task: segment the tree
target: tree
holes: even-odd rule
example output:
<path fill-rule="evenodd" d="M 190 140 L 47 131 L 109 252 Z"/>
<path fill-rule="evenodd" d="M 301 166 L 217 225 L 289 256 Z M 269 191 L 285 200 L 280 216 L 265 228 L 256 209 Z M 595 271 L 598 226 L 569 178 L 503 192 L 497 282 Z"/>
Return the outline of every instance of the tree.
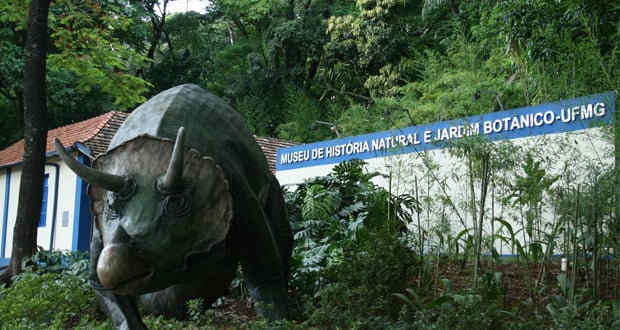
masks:
<path fill-rule="evenodd" d="M 48 24 L 47 74 L 48 128 L 54 128 L 75 121 L 80 121 L 113 110 L 124 110 L 144 101 L 150 85 L 138 76 L 141 68 L 149 62 L 141 52 L 146 52 L 146 48 L 139 46 L 146 44 L 147 34 L 140 26 L 146 25 L 142 16 L 134 13 L 143 7 L 137 4 L 131 6 L 126 2 L 93 0 L 85 1 L 58 0 L 51 3 Z M 25 32 L 28 2 L 13 0 L 0 0 L 0 113 L 3 119 L 1 126 L 3 133 L 0 142 L 1 149 L 23 137 L 23 77 Z"/>
<path fill-rule="evenodd" d="M 212 1 L 206 15 L 215 32 L 214 36 L 219 37 L 213 44 L 209 75 L 205 79 L 206 87 L 229 100 L 246 119 L 256 134 L 267 135 L 275 134 L 278 125 L 291 122 L 287 93 L 289 91 L 299 89 L 314 99 L 320 99 L 322 91 L 317 90 L 312 83 L 317 73 L 322 54 L 323 45 L 327 39 L 325 33 L 325 19 L 333 11 L 340 12 L 341 5 L 334 1 L 325 0 L 319 1 L 292 0 L 288 1 L 254 0 L 241 1 L 225 0 Z M 307 121 L 302 124 L 306 130 L 310 127 Z M 294 109 L 300 108 L 301 103 L 294 105 Z M 326 118 L 314 117 L 310 121 Z"/>
<path fill-rule="evenodd" d="M 13 90 L 2 91 L 4 95 L 12 96 L 18 106 L 18 112 L 24 116 L 24 153 L 16 223 L 13 234 L 13 248 L 9 268 L 0 277 L 5 282 L 9 282 L 13 276 L 21 272 L 22 259 L 32 255 L 36 247 L 38 221 L 40 216 L 43 187 L 46 142 L 48 125 L 48 101 L 51 97 L 46 87 L 46 77 L 66 76 L 71 77 L 67 90 L 74 88 L 86 96 L 93 90 L 101 91 L 113 98 L 118 109 L 128 108 L 145 99 L 143 95 L 148 89 L 149 83 L 131 73 L 144 64 L 144 58 L 118 39 L 118 33 L 127 27 L 127 20 L 119 15 L 120 9 L 112 3 L 95 1 L 77 2 L 66 0 L 58 0 L 53 3 L 43 0 L 31 0 L 27 24 L 23 20 L 24 8 L 21 1 L 1 0 L 0 5 L 0 22 L 20 31 L 27 25 L 25 41 L 25 58 L 23 70 L 23 88 L 15 80 L 8 84 L 0 83 L 1 88 L 9 87 Z M 19 43 L 20 39 L 16 37 L 9 41 Z"/>
<path fill-rule="evenodd" d="M 45 80 L 46 74 L 47 20 L 50 4 L 49 0 L 32 0 L 30 4 L 26 37 L 24 76 L 24 97 L 25 133 L 27 137 L 24 144 L 23 172 L 21 176 L 17 217 L 13 235 L 13 244 L 10 263 L 7 271 L 3 273 L 0 279 L 4 282 L 10 281 L 13 276 L 19 274 L 22 270 L 22 259 L 32 255 L 36 247 L 37 233 L 37 227 L 42 203 L 47 125 L 46 84 Z"/>
<path fill-rule="evenodd" d="M 149 68 L 144 70 L 143 77 L 153 84 L 153 94 L 183 83 L 194 83 L 203 86 L 207 77 L 212 78 L 213 70 L 212 51 L 221 47 L 216 36 L 214 25 L 209 16 L 191 11 L 187 13 L 176 13 L 169 16 L 166 20 L 167 37 L 158 42 L 159 46 L 155 52 Z"/>
<path fill-rule="evenodd" d="M 137 76 L 141 68 L 148 62 L 147 58 L 134 50 L 121 39 L 122 33 L 128 29 L 131 21 L 124 15 L 124 4 L 117 5 L 112 2 L 95 1 L 77 2 L 69 0 L 57 0 L 52 8 L 54 15 L 50 15 L 50 24 L 54 29 L 51 34 L 54 42 L 54 52 L 49 54 L 48 59 L 50 66 L 76 74 L 77 84 L 78 89 L 87 92 L 97 88 L 112 96 L 116 105 L 122 109 L 126 109 L 146 100 L 143 95 L 149 90 L 150 84 Z"/>
<path fill-rule="evenodd" d="M 412 63 L 415 41 L 422 32 L 419 4 L 392 0 L 382 0 L 380 1 L 356 1 L 357 10 L 341 16 L 332 16 L 328 18 L 326 31 L 330 40 L 325 44 L 321 82 L 333 92 L 356 97 L 359 101 L 371 103 L 374 96 L 389 95 L 393 94 L 394 88 L 411 79 L 413 70 Z"/>

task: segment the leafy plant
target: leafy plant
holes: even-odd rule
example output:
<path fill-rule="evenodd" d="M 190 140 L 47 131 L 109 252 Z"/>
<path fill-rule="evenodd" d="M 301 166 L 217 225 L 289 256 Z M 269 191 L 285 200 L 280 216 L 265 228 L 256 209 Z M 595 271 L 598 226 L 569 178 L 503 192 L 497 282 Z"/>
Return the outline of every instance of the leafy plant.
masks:
<path fill-rule="evenodd" d="M 87 252 L 54 250 L 52 251 L 44 250 L 40 250 L 32 256 L 22 261 L 22 268 L 27 272 L 41 275 L 45 273 L 67 274 L 72 275 L 77 277 L 85 283 L 87 282 L 88 276 L 89 256 Z"/>
<path fill-rule="evenodd" d="M 389 324 L 397 319 L 400 308 L 400 303 L 392 293 L 405 289 L 409 279 L 414 277 L 419 266 L 416 252 L 407 247 L 406 242 L 400 240 L 393 236 L 388 236 L 378 233 L 372 233 L 369 240 L 359 243 L 353 248 L 346 251 L 344 255 L 346 262 L 330 267 L 325 271 L 323 287 L 319 290 L 306 309 L 309 325 L 322 327 L 326 326 L 348 328 L 356 327 L 361 328 L 370 328 Z"/>
<path fill-rule="evenodd" d="M 402 255 L 413 255 L 413 250 L 404 246 L 399 237 L 407 230 L 406 223 L 410 221 L 410 215 L 403 211 L 396 202 L 403 201 L 410 207 L 416 204 L 412 198 L 391 198 L 387 192 L 373 183 L 371 179 L 380 174 L 364 172 L 364 162 L 356 159 L 338 164 L 328 176 L 311 179 L 299 186 L 294 193 L 289 193 L 287 197 L 296 243 L 293 253 L 293 265 L 291 273 L 295 304 L 300 312 L 307 306 L 307 302 L 319 299 L 324 305 L 335 309 L 335 296 L 345 294 L 341 291 L 350 286 L 341 275 L 347 272 L 352 279 L 355 273 L 363 277 L 380 271 L 390 273 L 390 269 L 401 267 L 416 260 L 399 260 L 394 249 L 398 249 Z M 322 308 L 313 309 L 318 322 L 325 322 L 319 315 L 329 310 Z M 360 287 L 360 292 L 349 292 L 345 295 L 363 295 L 372 290 Z M 374 278 L 367 283 L 384 283 L 385 279 Z M 385 264 L 386 260 L 393 260 L 395 264 Z M 378 245 L 387 240 L 393 243 Z M 392 282 L 397 283 L 405 279 L 404 277 Z M 385 254 L 383 258 L 375 257 L 381 253 Z M 388 217 L 388 209 L 393 210 Z M 374 262 L 381 266 L 370 265 Z M 368 299 L 369 294 L 362 299 Z"/>
<path fill-rule="evenodd" d="M 295 236 L 296 244 L 293 254 L 293 279 L 304 274 L 312 274 L 316 276 L 326 268 L 343 262 L 343 253 L 354 245 L 365 230 L 384 228 L 381 224 L 386 222 L 381 211 L 386 208 L 388 202 L 384 191 L 371 182 L 372 178 L 379 174 L 368 174 L 363 171 L 364 162 L 360 160 L 353 160 L 337 165 L 330 175 L 309 180 L 297 188 L 296 192 L 287 197 Z"/>
<path fill-rule="evenodd" d="M 591 300 L 584 299 L 586 291 L 585 289 L 576 289 L 573 282 L 568 279 L 566 275 L 562 273 L 557 276 L 559 291 L 551 296 L 550 303 L 546 305 L 547 310 L 550 314 L 555 325 L 559 328 L 584 329 L 611 329 L 620 326 L 620 303 L 618 300 L 605 303 L 596 303 Z"/>
<path fill-rule="evenodd" d="M 26 272 L 8 288 L 3 288 L 0 292 L 0 321 L 3 328 L 10 329 L 43 328 L 64 329 L 87 323 L 95 318 L 91 312 L 94 308 L 94 294 L 91 288 L 84 284 L 82 280 L 76 276 L 66 273 L 49 273 L 38 274 Z"/>

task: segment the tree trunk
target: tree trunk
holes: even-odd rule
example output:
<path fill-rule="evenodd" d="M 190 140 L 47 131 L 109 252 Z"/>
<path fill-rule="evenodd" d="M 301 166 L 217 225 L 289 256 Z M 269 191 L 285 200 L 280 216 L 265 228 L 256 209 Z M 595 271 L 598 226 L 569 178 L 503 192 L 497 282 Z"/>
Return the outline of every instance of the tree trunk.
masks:
<path fill-rule="evenodd" d="M 2 274 L 0 280 L 5 283 L 10 282 L 11 278 L 22 271 L 22 258 L 31 256 L 36 249 L 37 229 L 41 210 L 45 161 L 46 151 L 47 125 L 46 86 L 45 80 L 46 68 L 47 24 L 50 2 L 49 0 L 31 0 L 29 7 L 28 27 L 25 48 L 24 89 L 23 95 L 24 115 L 24 154 L 21 178 L 16 222 L 13 233 L 13 243 L 10 263 L 7 271 Z"/>

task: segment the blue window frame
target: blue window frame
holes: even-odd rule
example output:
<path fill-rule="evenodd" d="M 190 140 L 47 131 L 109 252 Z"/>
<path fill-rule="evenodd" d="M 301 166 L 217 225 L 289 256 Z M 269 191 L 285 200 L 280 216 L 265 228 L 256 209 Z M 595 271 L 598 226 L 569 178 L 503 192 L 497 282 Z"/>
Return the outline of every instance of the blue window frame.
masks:
<path fill-rule="evenodd" d="M 47 212 L 48 192 L 48 186 L 49 174 L 45 174 L 43 184 L 43 193 L 42 206 L 39 224 L 38 223 L 38 227 L 45 227 L 46 225 Z"/>

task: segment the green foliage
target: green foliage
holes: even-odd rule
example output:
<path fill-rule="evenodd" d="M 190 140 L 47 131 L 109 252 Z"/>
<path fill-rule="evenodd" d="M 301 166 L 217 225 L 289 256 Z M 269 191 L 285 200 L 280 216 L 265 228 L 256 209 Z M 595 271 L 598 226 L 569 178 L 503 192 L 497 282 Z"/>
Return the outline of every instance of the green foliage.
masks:
<path fill-rule="evenodd" d="M 93 89 L 100 89 L 114 98 L 117 105 L 123 108 L 127 108 L 145 100 L 142 95 L 148 90 L 149 83 L 133 74 L 132 68 L 139 68 L 145 64 L 145 57 L 130 48 L 120 40 L 117 35 L 127 28 L 129 22 L 126 17 L 120 15 L 119 7 L 109 3 L 103 5 L 93 1 L 74 3 L 70 1 L 56 1 L 50 9 L 48 20 L 51 41 L 48 53 L 48 65 L 50 69 L 62 69 L 75 72 L 77 85 L 80 90 L 87 92 Z M 20 27 L 26 15 L 19 17 L 10 15 L 18 8 L 26 12 L 26 8 L 16 6 L 11 11 L 3 13 L 1 20 Z M 23 40 L 11 40 L 19 46 Z M 11 3 L 6 1 L 2 3 Z"/>
<path fill-rule="evenodd" d="M 195 299 L 187 301 L 188 313 L 188 320 L 169 319 L 159 316 L 147 315 L 143 318 L 145 323 L 149 329 L 225 329 L 271 329 L 275 328 L 280 329 L 300 329 L 295 323 L 288 321 L 282 321 L 274 323 L 268 323 L 266 319 L 259 317 L 253 317 L 236 314 L 223 308 L 221 309 L 215 308 L 204 310 L 202 299 Z"/>
<path fill-rule="evenodd" d="M 540 212 L 543 199 L 544 193 L 549 191 L 551 187 L 559 178 L 559 176 L 549 176 L 546 171 L 542 166 L 540 161 L 535 161 L 532 155 L 528 153 L 526 156 L 526 160 L 522 167 L 523 174 L 517 176 L 511 186 L 512 193 L 505 198 L 513 201 L 513 206 L 519 205 L 522 208 L 528 206 L 525 210 L 525 231 L 530 238 L 538 238 L 540 233 L 540 227 L 536 232 L 536 237 L 534 234 L 535 224 L 542 222 Z"/>
<path fill-rule="evenodd" d="M 490 39 L 497 40 L 507 40 L 511 56 L 515 62 L 527 104 L 533 104 L 583 95 L 618 88 L 618 52 L 617 41 L 620 34 L 618 19 L 620 12 L 620 7 L 614 2 L 569 0 L 556 3 L 544 1 L 522 0 L 500 1 L 481 23 L 477 30 Z"/>
<path fill-rule="evenodd" d="M 202 313 L 204 313 L 203 307 L 204 301 L 202 298 L 196 298 L 198 299 L 194 299 L 187 301 L 188 317 L 189 320 L 194 322 L 199 320 Z"/>
<path fill-rule="evenodd" d="M 358 238 L 363 237 L 370 231 L 379 232 L 392 230 L 396 232 L 404 230 L 402 219 L 385 219 L 388 199 L 385 191 L 377 187 L 371 180 L 377 173 L 365 173 L 363 167 L 365 163 L 357 158 L 335 166 L 331 175 L 310 180 L 299 186 L 294 194 L 287 196 L 289 203 L 289 212 L 292 216 L 292 224 L 297 242 L 293 257 L 298 268 L 293 273 L 293 279 L 297 275 L 308 273 L 318 276 L 324 269 L 343 262 L 343 253 L 357 242 Z"/>
<path fill-rule="evenodd" d="M 353 244 L 358 234 L 363 228 L 369 213 L 369 202 L 373 197 L 377 198 L 376 188 L 370 180 L 373 176 L 362 173 L 363 161 L 353 160 L 336 166 L 332 175 L 311 180 L 299 186 L 294 194 L 287 196 L 289 203 L 289 212 L 292 216 L 292 224 L 295 234 L 296 245 L 293 256 L 294 264 L 297 268 L 292 271 L 294 280 L 298 276 L 304 276 L 302 282 L 311 283 L 305 276 L 317 277 L 326 268 L 342 262 L 344 250 Z"/>
<path fill-rule="evenodd" d="M 167 17 L 165 22 L 166 32 L 162 37 L 161 44 L 157 52 L 153 53 L 153 60 L 148 67 L 144 69 L 143 74 L 145 79 L 154 85 L 150 94 L 154 95 L 168 88 L 185 83 L 193 83 L 204 86 L 208 76 L 212 79 L 215 74 L 214 51 L 220 47 L 217 35 L 223 32 L 218 25 L 214 24 L 214 18 L 209 15 L 205 15 L 194 12 L 176 13 Z M 228 73 L 221 66 L 219 74 Z M 212 92 L 218 93 L 222 91 L 212 87 Z M 234 67 L 229 61 L 228 66 Z"/>
<path fill-rule="evenodd" d="M 460 295 L 457 294 L 450 300 L 442 304 L 438 308 L 431 310 L 422 310 L 415 313 L 414 320 L 409 324 L 416 329 L 528 329 L 539 328 L 543 326 L 542 322 L 532 319 L 526 319 L 522 318 L 516 313 L 507 313 L 498 309 L 496 305 L 486 303 L 481 300 L 479 296 L 470 294 Z"/>
<path fill-rule="evenodd" d="M 502 84 L 512 73 L 511 68 L 502 68 L 503 63 L 499 63 L 492 58 L 487 59 L 478 55 L 477 45 L 465 36 L 460 35 L 448 43 L 448 53 L 444 55 L 438 52 L 426 51 L 418 56 L 417 65 L 422 76 L 421 80 L 411 82 L 403 86 L 400 90 L 402 96 L 400 100 L 401 106 L 409 111 L 417 124 L 453 119 L 500 110 L 500 106 L 493 94 L 498 93 L 505 109 L 519 107 L 525 105 L 521 99 L 501 97 L 505 93 L 510 93 L 515 86 Z M 478 101 L 471 98 L 478 90 L 493 91 L 492 93 L 483 93 Z"/>
<path fill-rule="evenodd" d="M 2 0 L 0 3 L 0 13 L 3 13 L 0 16 L 0 22 L 5 23 L 10 22 L 15 24 L 15 31 L 25 31 L 28 17 L 27 13 L 29 9 L 29 2 L 10 0 Z"/>
<path fill-rule="evenodd" d="M 248 94 L 243 96 L 239 96 L 235 105 L 235 107 L 243 116 L 251 131 L 256 134 L 263 135 L 268 131 L 269 116 L 268 113 L 269 104 L 265 101 L 268 99 L 258 93 L 254 94 Z"/>
<path fill-rule="evenodd" d="M 12 287 L 2 290 L 2 299 L 0 299 L 0 306 L 1 320 L 3 328 L 19 329 L 48 327 L 63 328 L 80 323 L 81 318 L 92 306 L 92 293 L 88 293 L 78 278 L 67 275 L 61 275 L 50 273 L 39 275 L 28 273 L 18 281 L 14 283 Z"/>
<path fill-rule="evenodd" d="M 212 1 L 206 14 L 178 13 L 169 16 L 159 25 L 154 3 L 85 1 L 75 4 L 63 0 L 53 4 L 50 19 L 51 42 L 49 68 L 48 84 L 57 94 L 50 97 L 52 127 L 91 116 L 115 108 L 128 108 L 142 101 L 152 85 L 152 94 L 176 84 L 190 82 L 205 86 L 240 109 L 256 134 L 276 136 L 298 142 L 307 142 L 334 137 L 328 130 L 308 132 L 308 123 L 317 120 L 337 123 L 342 136 L 401 127 L 412 123 L 405 113 L 410 113 L 415 125 L 498 110 L 500 106 L 489 92 L 475 102 L 470 97 L 478 90 L 496 91 L 507 109 L 620 88 L 618 46 L 620 8 L 615 2 L 570 0 L 557 3 L 531 0 L 487 1 L 287 1 Z M 8 105 L 19 100 L 26 5 L 20 1 L 2 0 L 0 56 L 0 92 Z M 389 119 L 382 120 L 384 112 L 391 112 Z"/>
<path fill-rule="evenodd" d="M 0 326 L 7 329 L 26 329 L 37 328 L 64 329 L 91 324 L 91 326 L 97 322 L 93 312 L 95 307 L 94 292 L 86 280 L 87 276 L 88 261 L 83 254 L 56 252 L 41 252 L 23 262 L 27 265 L 24 272 L 15 278 L 15 282 L 10 287 L 0 289 Z"/>
<path fill-rule="evenodd" d="M 75 276 L 86 283 L 88 279 L 88 266 L 89 264 L 88 253 L 84 252 L 64 251 L 57 250 L 53 251 L 40 250 L 29 258 L 27 258 L 22 261 L 25 274 L 30 273 L 40 275 L 47 273 L 62 274 L 68 274 L 72 276 Z"/>
<path fill-rule="evenodd" d="M 391 293 L 403 290 L 410 278 L 414 275 L 417 268 L 417 258 L 415 253 L 401 240 L 394 236 L 385 235 L 385 233 L 371 233 L 366 238 L 344 253 L 344 262 L 327 269 L 323 281 L 323 287 L 318 291 L 312 304 L 308 306 L 306 312 L 308 316 L 307 324 L 320 327 L 361 328 L 381 328 L 397 320 L 401 304 Z"/>
<path fill-rule="evenodd" d="M 22 99 L 21 87 L 23 83 L 24 58 L 25 54 L 23 45 L 25 41 L 25 32 L 16 26 L 11 26 L 7 21 L 21 20 L 25 19 L 21 15 L 16 13 L 27 2 L 21 2 L 18 4 L 8 4 L 7 1 L 0 1 L 0 115 L 2 119 L 0 127 L 3 133 L 0 139 L 0 149 L 3 149 L 19 139 L 23 134 L 23 121 L 20 106 L 22 103 Z"/>
<path fill-rule="evenodd" d="M 112 110 L 126 109 L 145 100 L 143 96 L 149 87 L 149 83 L 136 75 L 145 62 L 145 57 L 127 44 L 122 37 L 130 23 L 122 3 L 94 1 L 56 1 L 51 4 L 48 20 L 48 28 L 49 32 L 47 70 L 48 106 L 50 117 L 50 128 L 85 119 Z M 2 136 L 8 141 L 0 141 L 0 146 L 4 147 L 22 137 L 22 105 L 25 28 L 29 2 L 10 0 L 1 0 L 0 5 L 0 66 L 0 104 L 3 120 L 9 127 Z M 14 110 L 14 114 L 7 113 Z"/>
<path fill-rule="evenodd" d="M 320 79 L 336 90 L 345 89 L 354 94 L 365 96 L 372 94 L 388 96 L 394 93 L 394 87 L 401 85 L 403 79 L 409 77 L 412 73 L 407 70 L 411 68 L 406 65 L 398 65 L 406 58 L 410 56 L 407 40 L 407 30 L 417 23 L 416 16 L 417 5 L 406 2 L 388 0 L 384 1 L 356 1 L 357 10 L 341 16 L 331 16 L 327 21 L 326 31 L 330 39 L 324 46 L 324 58 L 326 69 L 321 75 Z"/>
<path fill-rule="evenodd" d="M 350 101 L 345 108 L 341 110 L 339 118 L 337 120 L 339 129 L 349 135 L 353 135 L 364 134 L 368 132 L 379 131 L 384 130 L 392 125 L 387 121 L 391 118 L 382 119 L 383 108 L 380 106 L 374 106 L 366 107 L 363 105 Z"/>
<path fill-rule="evenodd" d="M 562 273 L 557 275 L 558 285 L 558 291 L 550 297 L 550 303 L 546 307 L 552 318 L 554 325 L 559 328 L 584 329 L 611 329 L 620 326 L 620 301 L 617 300 L 603 303 L 600 302 L 595 304 L 593 300 L 587 300 L 584 289 L 579 290 L 574 287 L 574 283 L 569 280 L 566 275 Z"/>
<path fill-rule="evenodd" d="M 15 104 L 14 104 L 6 99 L 0 99 L 0 115 L 3 119 L 0 123 L 0 129 L 4 133 L 0 137 L 0 149 L 3 149 L 18 140 L 23 136 L 23 120 L 16 108 Z"/>
<path fill-rule="evenodd" d="M 311 124 L 316 120 L 323 119 L 321 115 L 321 108 L 319 102 L 314 99 L 303 89 L 291 84 L 286 84 L 284 92 L 284 102 L 285 108 L 283 112 L 283 123 L 277 127 L 278 137 L 285 140 L 300 142 L 305 142 L 324 139 L 333 137 L 333 132 L 331 136 L 320 135 L 315 131 L 311 131 Z"/>
<path fill-rule="evenodd" d="M 396 293 L 395 295 L 407 304 L 400 314 L 400 322 L 416 329 L 523 329 L 540 328 L 545 324 L 543 319 L 522 317 L 517 310 L 511 312 L 502 309 L 505 290 L 500 287 L 502 279 L 502 273 L 487 273 L 483 278 L 482 285 L 478 286 L 477 291 L 467 290 L 455 291 L 453 282 L 445 278 L 441 281 L 444 293 L 438 297 L 422 297 L 410 288 L 406 290 L 406 294 Z"/>
<path fill-rule="evenodd" d="M 417 261 L 415 253 L 401 238 L 406 229 L 405 224 L 409 219 L 397 203 L 405 198 L 391 198 L 386 191 L 377 187 L 371 180 L 378 173 L 366 173 L 362 160 L 351 160 L 337 165 L 328 176 L 315 178 L 299 186 L 295 192 L 286 195 L 296 242 L 293 254 L 293 267 L 291 271 L 294 306 L 301 315 L 308 315 L 310 324 L 323 325 L 337 325 L 345 327 L 380 324 L 397 314 L 398 308 L 391 293 L 404 287 L 404 283 L 412 275 Z M 374 283 L 371 287 L 353 285 L 359 283 Z M 388 217 L 388 202 L 395 213 Z M 367 302 L 364 306 L 358 305 L 359 300 Z"/>
<path fill-rule="evenodd" d="M 70 70 L 66 70 L 62 68 L 48 70 L 47 77 L 48 81 L 47 90 L 49 100 L 48 107 L 48 128 L 54 128 L 80 121 L 86 120 L 104 113 L 111 111 L 120 110 L 114 103 L 114 99 L 110 95 L 99 89 L 93 89 L 86 91 L 79 88 L 77 82 L 78 78 L 76 73 Z"/>
<path fill-rule="evenodd" d="M 24 36 L 10 27 L 0 25 L 0 37 L 2 41 L 0 44 L 0 60 L 2 65 L 0 67 L 0 77 L 4 77 L 0 81 L 0 86 L 3 94 L 7 94 L 15 90 L 22 85 L 24 60 L 23 59 L 25 55 L 23 47 L 20 47 L 20 43 L 23 42 Z M 14 98 L 18 96 L 14 94 L 6 95 Z"/>
<path fill-rule="evenodd" d="M 52 67 L 64 68 L 77 74 L 78 88 L 87 92 L 93 89 L 99 89 L 114 97 L 116 105 L 124 109 L 145 101 L 143 94 L 147 91 L 150 84 L 146 81 L 134 75 L 131 66 L 139 68 L 145 66 L 146 58 L 126 45 L 115 35 L 128 28 L 129 22 L 127 18 L 118 15 L 120 9 L 114 5 L 102 6 L 98 3 L 86 3 L 79 6 L 70 1 L 55 2 L 56 7 L 49 9 L 56 15 L 50 15 L 49 22 L 51 29 L 51 37 L 54 41 L 55 51 L 48 53 L 48 64 Z"/>

